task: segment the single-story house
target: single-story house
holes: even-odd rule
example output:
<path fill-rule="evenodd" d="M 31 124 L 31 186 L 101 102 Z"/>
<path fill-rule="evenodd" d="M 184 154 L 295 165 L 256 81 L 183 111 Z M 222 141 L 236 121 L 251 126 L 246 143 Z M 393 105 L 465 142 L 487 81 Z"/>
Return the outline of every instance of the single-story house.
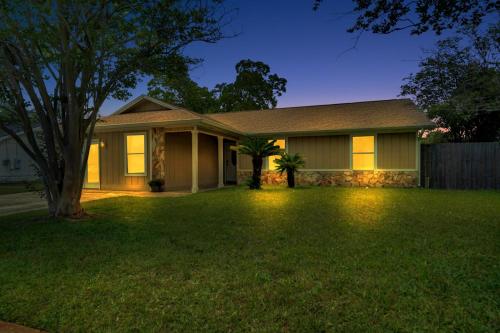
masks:
<path fill-rule="evenodd" d="M 240 155 L 232 148 L 247 136 L 259 136 L 275 140 L 286 152 L 302 154 L 306 165 L 297 174 L 297 184 L 357 186 L 388 186 L 411 187 L 419 185 L 419 143 L 417 131 L 435 126 L 409 99 L 399 99 L 324 105 L 293 107 L 264 110 L 209 114 L 200 114 L 168 104 L 147 96 L 140 96 L 125 105 L 112 114 L 99 120 L 95 129 L 95 139 L 90 152 L 85 187 L 107 190 L 148 190 L 148 180 L 164 178 L 166 190 L 190 190 L 195 193 L 200 189 L 222 187 L 226 185 L 241 183 L 251 175 L 251 161 L 248 156 Z M 264 183 L 280 183 L 285 179 L 274 170 L 273 156 L 264 163 L 263 179 Z"/>
<path fill-rule="evenodd" d="M 17 142 L 5 133 L 0 132 L 0 183 L 9 182 L 34 181 L 38 179 L 39 177 L 31 159 L 17 143 Z M 22 133 L 18 133 L 21 139 L 25 139 L 25 135 Z"/>

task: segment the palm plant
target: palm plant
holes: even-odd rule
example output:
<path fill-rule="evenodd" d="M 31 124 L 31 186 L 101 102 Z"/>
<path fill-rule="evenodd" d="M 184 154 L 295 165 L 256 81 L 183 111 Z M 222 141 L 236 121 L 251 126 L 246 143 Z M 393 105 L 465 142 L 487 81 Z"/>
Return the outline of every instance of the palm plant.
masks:
<path fill-rule="evenodd" d="M 261 177 L 263 161 L 264 158 L 275 155 L 279 155 L 281 151 L 279 146 L 275 145 L 276 140 L 269 141 L 268 139 L 255 137 L 249 137 L 242 142 L 238 147 L 239 153 L 244 154 L 251 156 L 252 160 L 252 165 L 253 169 L 252 176 L 248 183 L 249 189 L 261 189 Z"/>
<path fill-rule="evenodd" d="M 286 153 L 282 153 L 280 158 L 273 161 L 277 164 L 276 169 L 281 174 L 286 171 L 287 175 L 287 182 L 289 188 L 295 188 L 295 173 L 299 168 L 304 166 L 305 162 L 302 158 L 298 153 L 292 155 L 285 152 Z"/>

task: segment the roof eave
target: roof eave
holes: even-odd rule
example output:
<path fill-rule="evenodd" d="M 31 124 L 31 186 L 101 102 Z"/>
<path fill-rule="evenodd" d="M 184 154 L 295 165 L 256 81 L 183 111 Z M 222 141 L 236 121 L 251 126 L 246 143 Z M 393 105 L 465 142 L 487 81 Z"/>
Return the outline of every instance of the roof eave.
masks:
<path fill-rule="evenodd" d="M 167 121 L 147 122 L 134 122 L 130 123 L 110 124 L 96 124 L 95 129 L 96 132 L 102 132 L 111 129 L 119 129 L 121 128 L 126 129 L 141 128 L 164 127 L 170 127 L 189 126 L 193 126 L 197 125 L 201 123 L 201 119 L 192 119 L 188 120 Z"/>
<path fill-rule="evenodd" d="M 327 130 L 305 131 L 289 131 L 267 132 L 247 132 L 246 135 L 249 136 L 258 136 L 262 137 L 264 136 L 268 137 L 277 136 L 298 136 L 317 135 L 340 134 L 344 134 L 368 132 L 375 132 L 380 133 L 384 132 L 405 131 L 416 131 L 424 129 L 432 129 L 436 127 L 434 124 L 428 124 L 426 125 L 414 125 L 410 126 L 388 127 L 361 128 L 355 128 L 336 130 Z"/>
<path fill-rule="evenodd" d="M 107 130 L 132 129 L 150 128 L 155 127 L 161 127 L 172 128 L 184 126 L 189 126 L 206 125 L 210 126 L 229 132 L 239 135 L 243 136 L 247 134 L 214 120 L 203 118 L 199 119 L 179 120 L 148 122 L 135 122 L 131 123 L 111 124 L 105 124 L 101 123 L 96 124 L 95 131 L 98 132 L 104 132 Z"/>

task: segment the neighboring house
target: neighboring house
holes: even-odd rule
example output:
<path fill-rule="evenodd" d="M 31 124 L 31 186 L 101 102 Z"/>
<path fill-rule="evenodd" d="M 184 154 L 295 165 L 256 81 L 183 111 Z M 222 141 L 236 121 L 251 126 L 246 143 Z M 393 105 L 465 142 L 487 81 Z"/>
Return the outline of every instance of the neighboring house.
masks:
<path fill-rule="evenodd" d="M 297 184 L 308 184 L 355 186 L 396 186 L 411 187 L 419 185 L 419 145 L 417 131 L 435 126 L 419 111 L 411 101 L 404 99 L 284 108 L 259 111 L 248 111 L 212 114 L 200 114 L 168 104 L 147 96 L 141 96 L 128 103 L 113 114 L 98 121 L 95 130 L 95 140 L 91 148 L 85 187 L 107 190 L 147 190 L 149 179 L 164 179 L 168 190 L 190 190 L 195 193 L 201 188 L 213 188 L 243 182 L 251 173 L 251 159 L 247 156 L 238 154 L 232 148 L 246 136 L 260 136 L 277 140 L 278 144 L 288 152 L 301 154 L 306 162 L 304 168 L 297 173 Z M 265 161 L 263 177 L 265 183 L 283 183 L 283 178 L 274 171 L 273 156 Z"/>
<path fill-rule="evenodd" d="M 31 159 L 24 151 L 15 140 L 3 133 L 1 134 L 5 136 L 0 136 L 0 183 L 5 182 L 32 181 L 39 178 L 36 172 Z M 24 134 L 20 133 L 20 137 L 24 140 Z"/>

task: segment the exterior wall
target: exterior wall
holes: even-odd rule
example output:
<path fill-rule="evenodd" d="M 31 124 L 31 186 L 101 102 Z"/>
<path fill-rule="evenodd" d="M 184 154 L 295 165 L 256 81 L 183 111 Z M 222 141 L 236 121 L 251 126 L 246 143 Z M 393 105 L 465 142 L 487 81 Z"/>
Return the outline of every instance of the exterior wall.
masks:
<path fill-rule="evenodd" d="M 304 169 L 349 169 L 350 165 L 350 152 L 349 135 L 338 135 L 334 136 L 317 136 L 295 137 L 288 137 L 288 152 L 292 154 L 298 153 L 304 158 L 305 162 Z"/>
<path fill-rule="evenodd" d="M 296 173 L 296 183 L 299 185 L 339 186 L 350 187 L 416 187 L 418 184 L 418 171 L 300 171 Z M 264 184 L 286 184 L 286 174 L 281 175 L 273 171 L 263 171 L 262 180 Z M 251 176 L 251 171 L 238 171 L 238 178 L 240 183 L 244 183 L 246 179 Z"/>
<path fill-rule="evenodd" d="M 154 179 L 165 179 L 165 190 L 187 190 L 191 189 L 192 181 L 192 151 L 191 138 L 192 140 L 191 128 L 168 129 L 162 128 L 154 128 L 152 131 L 153 151 L 152 158 L 152 174 Z M 209 130 L 208 134 L 199 131 L 198 138 L 198 187 L 202 189 L 205 188 L 213 188 L 218 186 L 219 169 L 218 160 L 218 135 L 224 134 Z M 205 131 L 205 129 L 200 129 L 200 131 Z"/>
<path fill-rule="evenodd" d="M 144 100 L 137 103 L 137 104 L 133 106 L 125 112 L 123 113 L 130 113 L 143 112 L 154 111 L 165 110 L 165 107 L 163 107 L 157 104 L 147 100 Z"/>
<path fill-rule="evenodd" d="M 393 169 L 398 169 L 400 170 L 405 169 L 412 170 L 417 169 L 416 160 L 416 151 L 417 147 L 416 132 L 412 133 L 398 133 L 378 134 L 377 139 L 377 168 L 386 170 Z"/>
<path fill-rule="evenodd" d="M 248 155 L 242 154 L 238 154 L 238 169 L 241 170 L 252 170 L 252 160 L 250 156 Z"/>
<path fill-rule="evenodd" d="M 152 179 L 165 179 L 166 175 L 166 134 L 164 128 L 153 128 L 152 131 Z"/>
<path fill-rule="evenodd" d="M 36 172 L 31 159 L 17 143 L 11 138 L 4 138 L 0 143 L 0 182 L 8 182 L 31 181 L 39 179 Z"/>
<path fill-rule="evenodd" d="M 191 188 L 192 178 L 192 161 L 191 132 L 179 132 L 177 133 L 166 133 L 165 138 L 165 189 L 170 190 L 186 190 Z M 153 160 L 156 158 L 154 155 Z"/>
<path fill-rule="evenodd" d="M 149 187 L 147 183 L 149 179 L 149 158 L 146 158 L 146 176 L 125 176 L 125 133 L 134 133 L 134 131 L 128 131 L 126 132 L 117 132 L 99 133 L 95 135 L 100 141 L 104 143 L 104 147 L 100 147 L 100 188 L 104 190 L 148 190 Z M 145 153 L 149 156 L 148 150 L 150 146 L 147 133 L 146 134 L 146 149 Z M 144 133 L 144 131 L 135 131 L 139 133 Z"/>
<path fill-rule="evenodd" d="M 218 140 L 216 136 L 199 133 L 198 140 L 198 180 L 200 188 L 210 188 L 217 187 L 218 183 Z"/>
<path fill-rule="evenodd" d="M 418 177 L 417 152 L 418 144 L 415 131 L 408 133 L 368 133 L 360 135 L 376 135 L 376 148 L 375 155 L 376 159 L 375 170 L 365 171 L 351 170 L 351 135 L 288 137 L 287 151 L 292 154 L 298 153 L 305 159 L 305 167 L 296 174 L 296 182 L 300 185 L 352 186 L 387 187 L 413 187 L 418 186 Z M 274 171 L 264 170 L 262 178 L 264 184 L 286 184 L 286 175 L 281 175 Z M 241 155 L 238 176 L 239 183 L 243 183 L 251 174 L 251 162 L 247 155 L 245 161 Z"/>

